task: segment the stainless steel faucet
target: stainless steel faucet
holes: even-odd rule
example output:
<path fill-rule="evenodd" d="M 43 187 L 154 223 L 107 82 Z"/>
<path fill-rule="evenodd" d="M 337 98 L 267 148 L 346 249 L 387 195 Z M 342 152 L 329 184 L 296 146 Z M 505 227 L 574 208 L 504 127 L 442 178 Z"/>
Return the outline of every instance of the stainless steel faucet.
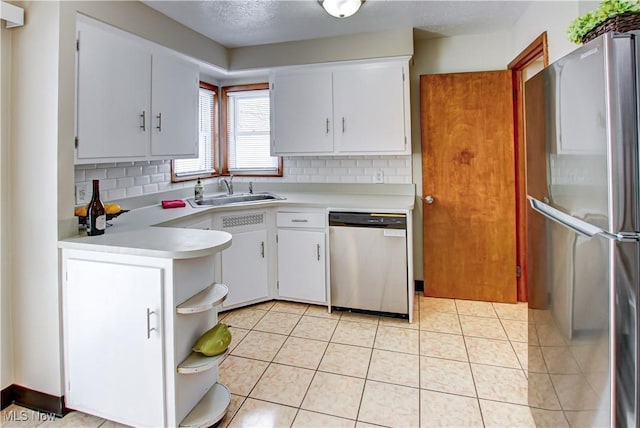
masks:
<path fill-rule="evenodd" d="M 227 194 L 229 195 L 233 195 L 233 175 L 232 173 L 229 177 L 229 180 L 228 180 L 224 178 L 220 180 L 225 184 L 225 185 L 227 189 Z"/>

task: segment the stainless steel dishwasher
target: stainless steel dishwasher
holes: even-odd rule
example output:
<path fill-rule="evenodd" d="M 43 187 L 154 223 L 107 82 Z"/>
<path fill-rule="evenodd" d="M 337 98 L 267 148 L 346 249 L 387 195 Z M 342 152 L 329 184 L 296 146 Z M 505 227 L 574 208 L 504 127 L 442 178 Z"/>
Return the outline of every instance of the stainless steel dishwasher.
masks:
<path fill-rule="evenodd" d="M 407 250 L 406 239 L 406 214 L 346 212 L 329 212 L 331 304 L 334 309 L 372 312 L 408 318 Z"/>

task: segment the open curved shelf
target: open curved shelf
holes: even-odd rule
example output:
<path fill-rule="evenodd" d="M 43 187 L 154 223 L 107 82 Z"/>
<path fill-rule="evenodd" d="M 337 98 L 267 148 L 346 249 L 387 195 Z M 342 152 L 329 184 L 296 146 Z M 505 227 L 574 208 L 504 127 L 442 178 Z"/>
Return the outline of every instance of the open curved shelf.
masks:
<path fill-rule="evenodd" d="M 197 352 L 193 352 L 183 361 L 178 365 L 177 369 L 178 373 L 185 374 L 192 374 L 202 372 L 210 369 L 216 367 L 218 362 L 228 354 L 229 349 L 221 354 L 209 357 Z"/>
<path fill-rule="evenodd" d="M 215 383 L 204 396 L 179 425 L 181 427 L 206 427 L 214 424 L 223 418 L 230 403 L 231 399 L 231 395 L 227 387 L 219 383 Z"/>
<path fill-rule="evenodd" d="M 177 306 L 176 311 L 179 314 L 192 314 L 207 311 L 221 304 L 226 298 L 228 294 L 228 288 L 225 284 L 214 283 L 181 304 Z"/>

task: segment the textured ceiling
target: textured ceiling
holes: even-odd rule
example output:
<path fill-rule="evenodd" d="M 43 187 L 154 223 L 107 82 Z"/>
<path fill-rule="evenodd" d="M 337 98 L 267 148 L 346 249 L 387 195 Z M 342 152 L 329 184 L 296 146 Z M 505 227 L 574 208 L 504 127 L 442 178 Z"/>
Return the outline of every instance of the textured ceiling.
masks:
<path fill-rule="evenodd" d="M 412 1 L 394 0 L 367 0 L 356 15 L 345 19 L 333 18 L 327 14 L 316 0 L 251 0 L 167 1 L 151 0 L 143 3 L 229 48 L 369 32 L 409 28 L 418 28 L 422 37 L 439 36 L 449 36 L 484 33 L 511 27 L 529 5 L 530 1 L 490 1 L 486 0 L 468 1 L 445 1 L 423 0 Z"/>

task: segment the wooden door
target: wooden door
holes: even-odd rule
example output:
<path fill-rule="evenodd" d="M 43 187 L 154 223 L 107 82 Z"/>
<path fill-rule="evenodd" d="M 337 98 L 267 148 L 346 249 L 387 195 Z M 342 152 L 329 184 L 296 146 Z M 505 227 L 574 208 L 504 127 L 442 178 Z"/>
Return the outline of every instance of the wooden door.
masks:
<path fill-rule="evenodd" d="M 425 75 L 421 76 L 421 124 L 423 176 L 424 278 L 426 296 L 505 302 L 516 302 L 515 215 L 515 188 L 512 71 L 507 71 Z M 434 198 L 432 204 L 426 202 L 427 196 Z"/>

